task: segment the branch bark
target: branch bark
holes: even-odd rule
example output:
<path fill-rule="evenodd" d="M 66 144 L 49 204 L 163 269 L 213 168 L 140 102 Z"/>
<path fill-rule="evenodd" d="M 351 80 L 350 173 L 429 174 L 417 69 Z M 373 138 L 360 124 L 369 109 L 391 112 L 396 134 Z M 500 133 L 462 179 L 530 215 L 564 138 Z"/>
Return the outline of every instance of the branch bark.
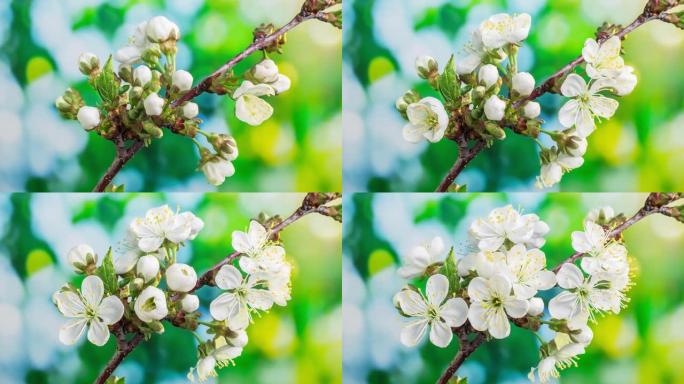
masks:
<path fill-rule="evenodd" d="M 279 29 L 271 34 L 265 37 L 256 40 L 240 53 L 228 61 L 210 75 L 202 80 L 199 84 L 191 89 L 175 100 L 170 103 L 173 108 L 191 100 L 209 90 L 214 80 L 228 71 L 240 62 L 256 51 L 263 49 L 271 44 L 283 35 L 305 21 L 315 19 L 328 22 L 326 18 L 327 13 L 321 10 L 314 12 L 302 8 L 298 14 L 289 22 Z M 122 148 L 124 139 L 116 138 L 115 143 L 117 149 L 116 156 L 110 166 L 94 188 L 92 192 L 103 192 L 116 175 L 120 172 L 124 165 L 143 147 L 143 141 L 136 141 L 128 149 Z"/>
<path fill-rule="evenodd" d="M 472 341 L 468 339 L 469 327 L 462 327 L 455 330 L 460 343 L 458 352 L 437 381 L 438 384 L 447 384 L 449 381 L 455 374 L 460 367 L 466 360 L 485 340 L 485 334 L 481 332 L 476 332 L 476 336 Z"/>
<path fill-rule="evenodd" d="M 521 106 L 526 102 L 534 100 L 547 93 L 553 91 L 557 81 L 561 79 L 575 69 L 576 67 L 584 62 L 584 56 L 580 55 L 544 81 L 540 86 L 536 87 L 528 97 L 517 100 L 513 103 L 513 107 L 517 108 Z M 617 36 L 623 38 L 628 34 L 645 24 L 653 20 L 660 20 L 667 21 L 667 12 L 677 5 L 675 3 L 661 12 L 655 13 L 649 10 L 649 4 L 647 4 L 642 12 L 632 23 L 613 34 L 604 34 L 597 39 L 600 44 L 613 36 Z M 475 145 L 481 145 L 477 150 L 465 151 L 465 155 L 462 155 L 463 151 L 459 150 L 459 156 L 449 172 L 442 181 L 435 192 L 446 192 L 448 187 L 465 168 L 468 164 L 483 148 L 480 141 Z M 465 140 L 467 146 L 466 131 L 464 131 L 456 141 L 460 149 L 464 146 L 461 141 Z"/>
<path fill-rule="evenodd" d="M 270 230 L 272 238 L 278 236 L 281 231 L 290 225 L 307 215 L 313 213 L 318 213 L 323 215 L 332 217 L 326 204 L 341 197 L 341 193 L 308 193 L 303 200 L 302 204 L 289 216 Z M 112 326 L 112 333 L 116 336 L 117 344 L 117 350 L 100 375 L 95 381 L 96 384 L 103 384 L 112 374 L 125 358 L 129 354 L 137 347 L 144 338 L 142 333 L 135 331 L 134 336 L 130 341 L 126 341 L 126 320 L 124 319 Z M 234 252 L 216 264 L 199 278 L 194 288 L 189 292 L 193 292 L 202 287 L 211 284 L 215 273 L 220 267 L 229 263 L 239 256 L 239 252 Z M 177 300 L 179 296 L 173 296 L 170 300 Z M 174 326 L 173 319 L 169 319 Z"/>

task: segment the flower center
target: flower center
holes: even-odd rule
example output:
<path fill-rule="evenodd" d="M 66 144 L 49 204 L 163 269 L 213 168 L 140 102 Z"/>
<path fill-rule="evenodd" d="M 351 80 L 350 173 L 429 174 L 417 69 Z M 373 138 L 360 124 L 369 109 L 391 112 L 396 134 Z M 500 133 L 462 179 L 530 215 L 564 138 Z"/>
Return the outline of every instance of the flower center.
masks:
<path fill-rule="evenodd" d="M 154 299 L 155 298 L 149 298 L 143 303 L 142 308 L 144 311 L 148 312 L 153 311 L 156 309 L 156 305 Z"/>

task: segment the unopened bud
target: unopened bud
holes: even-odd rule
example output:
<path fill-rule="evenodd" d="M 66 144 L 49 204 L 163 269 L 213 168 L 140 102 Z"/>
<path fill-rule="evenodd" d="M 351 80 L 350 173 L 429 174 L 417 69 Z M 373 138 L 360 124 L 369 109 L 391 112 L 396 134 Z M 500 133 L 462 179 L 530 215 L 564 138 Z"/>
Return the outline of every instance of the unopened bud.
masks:
<path fill-rule="evenodd" d="M 238 148 L 235 139 L 231 136 L 224 134 L 212 134 L 209 139 L 209 141 L 218 155 L 223 158 L 229 161 L 235 160 L 238 156 Z"/>
<path fill-rule="evenodd" d="M 431 79 L 438 75 L 438 64 L 436 60 L 432 57 L 428 56 L 421 56 L 416 59 L 415 64 L 416 70 L 419 76 L 424 79 Z"/>
<path fill-rule="evenodd" d="M 485 124 L 485 128 L 486 132 L 494 137 L 499 140 L 501 140 L 505 139 L 506 135 L 504 130 L 497 124 L 493 122 L 486 122 Z"/>
<path fill-rule="evenodd" d="M 79 58 L 79 68 L 80 72 L 87 76 L 89 76 L 95 72 L 99 71 L 99 59 L 94 54 L 90 53 L 82 53 Z"/>
<path fill-rule="evenodd" d="M 145 121 L 143 124 L 143 130 L 149 135 L 154 138 L 159 138 L 163 137 L 163 133 L 162 129 L 155 125 L 153 122 L 149 121 Z"/>

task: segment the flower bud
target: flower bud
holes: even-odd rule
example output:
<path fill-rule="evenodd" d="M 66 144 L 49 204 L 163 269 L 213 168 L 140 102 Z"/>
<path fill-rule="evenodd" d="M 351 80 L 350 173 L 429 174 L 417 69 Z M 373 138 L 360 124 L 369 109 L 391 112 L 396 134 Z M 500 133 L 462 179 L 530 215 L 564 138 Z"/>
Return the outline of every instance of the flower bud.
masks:
<path fill-rule="evenodd" d="M 533 316 L 537 316 L 543 313 L 544 309 L 544 303 L 542 299 L 537 297 L 532 298 L 528 300 L 529 305 L 527 314 Z"/>
<path fill-rule="evenodd" d="M 141 65 L 136 68 L 133 72 L 133 77 L 135 85 L 144 86 L 152 80 L 152 72 L 149 67 L 145 66 L 146 65 Z"/>
<path fill-rule="evenodd" d="M 90 53 L 82 53 L 79 58 L 79 68 L 80 72 L 87 76 L 89 76 L 94 72 L 99 70 L 99 59 L 94 54 Z"/>
<path fill-rule="evenodd" d="M 156 320 L 160 320 L 168 315 L 168 311 L 165 294 L 160 288 L 149 286 L 143 290 L 137 298 L 134 305 L 134 310 L 137 317 L 142 321 L 146 323 L 150 323 Z"/>
<path fill-rule="evenodd" d="M 533 119 L 539 116 L 541 111 L 539 103 L 533 101 L 529 101 L 524 105 L 523 110 L 523 116 L 529 119 Z"/>
<path fill-rule="evenodd" d="M 157 139 L 163 137 L 163 130 L 154 123 L 155 122 L 149 121 L 145 121 L 143 124 L 143 129 L 147 134 L 153 138 Z"/>
<path fill-rule="evenodd" d="M 81 96 L 79 92 L 69 87 L 62 96 L 61 96 L 55 101 L 55 105 L 61 116 L 68 119 L 72 119 L 72 120 L 77 118 L 77 114 L 80 109 L 84 104 Z"/>
<path fill-rule="evenodd" d="M 273 60 L 269 59 L 265 59 L 257 64 L 252 68 L 251 73 L 255 80 L 260 83 L 270 83 L 275 82 L 278 78 L 279 71 L 277 66 Z"/>
<path fill-rule="evenodd" d="M 182 110 L 183 116 L 187 119 L 191 119 L 195 117 L 199 114 L 199 109 L 197 104 L 192 102 L 188 102 L 183 105 Z"/>
<path fill-rule="evenodd" d="M 74 270 L 78 273 L 92 273 L 96 268 L 98 258 L 94 250 L 88 244 L 81 244 L 71 249 L 67 255 L 67 259 Z"/>
<path fill-rule="evenodd" d="M 197 276 L 195 270 L 187 264 L 174 263 L 166 271 L 166 279 L 169 289 L 176 292 L 188 292 L 194 288 L 197 281 Z"/>
<path fill-rule="evenodd" d="M 217 186 L 222 185 L 226 178 L 234 175 L 235 171 L 234 165 L 228 160 L 218 156 L 215 157 L 203 162 L 200 167 L 201 170 L 204 174 L 210 184 Z"/>
<path fill-rule="evenodd" d="M 397 99 L 395 103 L 395 107 L 401 114 L 405 113 L 408 107 L 409 103 L 406 102 L 403 96 Z"/>
<path fill-rule="evenodd" d="M 506 135 L 504 130 L 497 124 L 493 122 L 489 121 L 485 123 L 485 129 L 488 133 L 494 137 L 499 140 L 502 140 L 506 138 Z"/>
<path fill-rule="evenodd" d="M 416 58 L 415 64 L 416 70 L 419 76 L 424 79 L 429 79 L 435 76 L 438 72 L 438 64 L 436 60 L 432 57 L 423 55 Z"/>
<path fill-rule="evenodd" d="M 146 255 L 139 258 L 136 267 L 136 272 L 137 276 L 142 277 L 146 283 L 156 278 L 160 268 L 159 260 L 154 256 Z"/>
<path fill-rule="evenodd" d="M 490 88 L 496 84 L 499 79 L 499 74 L 498 70 L 495 65 L 490 64 L 486 64 L 481 67 L 478 73 L 478 81 L 482 84 L 484 84 L 486 88 Z"/>
<path fill-rule="evenodd" d="M 164 106 L 165 100 L 155 93 L 153 93 L 146 97 L 143 103 L 145 111 L 148 116 L 158 116 L 162 114 Z"/>
<path fill-rule="evenodd" d="M 131 65 L 125 64 L 120 64 L 118 68 L 118 74 L 119 78 L 127 82 L 132 84 L 133 82 L 133 76 L 132 69 Z"/>
<path fill-rule="evenodd" d="M 189 294 L 185 295 L 181 301 L 181 307 L 184 312 L 189 313 L 196 311 L 199 307 L 200 302 L 198 296 Z"/>
<path fill-rule="evenodd" d="M 149 40 L 158 43 L 164 42 L 168 40 L 172 40 L 176 41 L 180 39 L 180 34 L 178 26 L 165 17 L 163 16 L 156 16 L 149 20 L 146 27 L 146 33 Z"/>
<path fill-rule="evenodd" d="M 78 110 L 77 118 L 82 127 L 87 131 L 91 130 L 98 126 L 100 122 L 100 112 L 98 108 L 87 106 L 83 106 Z"/>
<path fill-rule="evenodd" d="M 209 141 L 218 155 L 227 160 L 231 161 L 235 160 L 238 156 L 238 148 L 235 139 L 231 136 L 224 134 L 213 134 L 209 137 Z"/>
<path fill-rule="evenodd" d="M 515 92 L 520 96 L 525 97 L 530 95 L 534 89 L 535 85 L 535 80 L 532 75 L 526 72 L 521 72 L 514 75 L 512 79 L 512 87 Z"/>
<path fill-rule="evenodd" d="M 192 87 L 193 79 L 192 75 L 188 72 L 183 70 L 178 70 L 173 74 L 172 79 L 172 85 L 177 88 L 181 92 L 189 91 Z"/>
<path fill-rule="evenodd" d="M 497 96 L 493 95 L 486 100 L 484 107 L 484 111 L 486 116 L 488 120 L 498 121 L 502 120 L 505 114 L 506 103 Z"/>
<path fill-rule="evenodd" d="M 134 294 L 135 294 L 139 292 L 143 289 L 145 282 L 144 278 L 137 277 L 132 280 L 131 279 L 130 287 L 130 291 Z"/>
<path fill-rule="evenodd" d="M 162 325 L 161 321 L 153 321 L 147 324 L 148 329 L 149 328 L 154 332 L 158 334 L 162 334 L 165 330 L 163 324 Z"/>
<path fill-rule="evenodd" d="M 143 51 L 140 53 L 142 61 L 149 63 L 153 63 L 158 62 L 161 57 L 162 53 L 161 49 L 158 45 L 154 44 Z"/>

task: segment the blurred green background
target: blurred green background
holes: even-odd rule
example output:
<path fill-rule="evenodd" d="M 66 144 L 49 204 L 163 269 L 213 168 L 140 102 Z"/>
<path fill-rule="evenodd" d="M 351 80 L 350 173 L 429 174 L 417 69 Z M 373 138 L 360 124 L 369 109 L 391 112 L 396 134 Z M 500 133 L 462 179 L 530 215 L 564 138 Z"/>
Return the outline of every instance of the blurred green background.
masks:
<path fill-rule="evenodd" d="M 530 35 L 519 54 L 520 71 L 530 71 L 538 83 L 579 55 L 586 38 L 593 36 L 596 28 L 604 22 L 628 24 L 642 12 L 645 0 L 349 0 L 344 3 L 345 9 L 343 73 L 345 130 L 344 177 L 346 191 L 433 191 L 456 159 L 457 148 L 453 142 L 443 140 L 437 144 L 411 144 L 403 140 L 401 130 L 405 122 L 394 108 L 394 101 L 408 89 L 415 88 L 425 96 L 435 93 L 415 74 L 414 61 L 419 54 L 436 57 L 442 69 L 451 53 L 458 53 L 482 20 L 498 12 L 518 13 L 527 12 L 533 17 Z M 684 173 L 680 172 L 684 159 L 684 141 L 679 129 L 684 123 L 684 74 L 680 69 L 684 54 L 684 32 L 669 24 L 653 22 L 630 34 L 624 43 L 626 63 L 634 67 L 639 83 L 631 95 L 619 99 L 621 105 L 613 119 L 600 123 L 591 138 L 584 166 L 566 175 L 556 189 L 564 191 L 674 191 L 684 189 Z M 480 155 L 456 181 L 472 191 L 500 191 L 533 190 L 534 177 L 539 174 L 538 149 L 532 140 L 508 132 L 508 138 Z M 561 129 L 556 115 L 563 100 L 557 95 L 546 95 L 540 99 L 546 129 Z"/>
<path fill-rule="evenodd" d="M 109 245 L 115 246 L 123 237 L 128 224 L 134 217 L 143 215 L 147 209 L 164 204 L 193 212 L 206 223 L 198 237 L 180 251 L 178 261 L 188 263 L 201 273 L 231 252 L 231 231 L 246 229 L 250 219 L 262 211 L 268 214 L 289 215 L 300 205 L 303 194 L 133 194 L 100 196 L 92 194 L 0 194 L 0 362 L 0 383 L 91 383 L 115 351 L 113 337 L 105 347 L 98 348 L 83 339 L 77 346 L 63 346 L 57 338 L 59 328 L 66 320 L 51 303 L 51 294 L 65 282 L 76 280 L 66 260 L 68 250 L 79 243 L 89 243 L 102 257 Z M 289 259 L 293 261 L 292 299 L 287 307 L 275 307 L 248 328 L 249 342 L 241 356 L 235 360 L 236 366 L 221 369 L 218 382 L 233 383 L 341 383 L 341 317 L 340 224 L 326 217 L 311 214 L 292 225 L 281 234 Z M 188 332 L 167 324 L 164 335 L 156 335 L 136 349 L 118 369 L 117 375 L 126 377 L 126 383 L 185 383 L 188 369 L 196 364 L 195 338 Z M 208 304 L 220 292 L 215 288 L 207 287 L 198 291 L 204 321 L 209 319 Z"/>
<path fill-rule="evenodd" d="M 114 146 L 95 134 L 87 134 L 76 121 L 62 121 L 54 108 L 54 101 L 70 85 L 84 92 L 89 89 L 84 76 L 78 72 L 78 56 L 85 51 L 94 52 L 102 60 L 127 42 L 137 24 L 157 15 L 164 15 L 179 25 L 182 37 L 179 43 L 178 68 L 191 71 L 197 83 L 251 43 L 253 28 L 262 23 L 286 24 L 298 11 L 304 0 L 5 0 L 0 2 L 0 118 L 3 128 L 0 143 L 3 161 L 0 165 L 0 191 L 90 191 L 114 158 Z M 219 188 L 226 191 L 341 191 L 341 32 L 322 22 L 308 21 L 289 33 L 285 53 L 273 56 L 281 71 L 292 79 L 292 89 L 267 101 L 276 109 L 273 117 L 259 127 L 248 126 L 235 118 L 233 101 L 226 97 L 206 94 L 196 99 L 206 131 L 231 133 L 237 139 L 240 155 L 235 163 L 236 173 Z M 165 136 L 137 155 L 114 181 L 125 185 L 129 191 L 215 190 L 196 169 L 199 159 L 196 148 L 189 139 L 166 132 Z M 236 67 L 239 74 L 259 61 L 261 54 L 254 54 Z M 91 90 L 83 95 L 92 106 L 97 98 Z"/>
<path fill-rule="evenodd" d="M 470 246 L 467 237 L 468 227 L 474 219 L 485 216 L 494 208 L 510 204 L 528 213 L 537 213 L 551 228 L 543 248 L 549 267 L 553 267 L 573 253 L 570 236 L 572 231 L 581 230 L 585 214 L 592 208 L 609 205 L 630 216 L 642 206 L 646 194 L 561 194 L 502 193 L 498 194 L 456 194 L 449 196 L 433 194 L 346 194 L 344 203 L 343 272 L 344 293 L 343 370 L 346 384 L 367 383 L 434 383 L 459 349 L 456 340 L 443 350 L 425 341 L 416 348 L 407 348 L 400 344 L 399 337 L 404 320 L 392 305 L 392 297 L 406 282 L 397 273 L 401 255 L 414 246 L 439 235 L 462 256 Z M 684 332 L 682 326 L 684 322 L 684 225 L 664 216 L 652 216 L 641 221 L 625 232 L 625 242 L 637 270 L 636 284 L 629 293 L 631 301 L 621 313 L 598 318 L 598 323 L 592 326 L 595 338 L 579 361 L 579 367 L 563 370 L 560 383 L 630 384 L 635 383 L 684 383 Z M 491 383 L 529 383 L 527 377 L 530 367 L 538 365 L 538 343 L 532 333 L 513 326 L 510 338 L 486 343 L 471 356 L 459 371 L 459 376 L 467 376 L 470 384 Z M 551 289 L 542 295 L 546 303 L 557 292 Z M 553 334 L 543 326 L 541 336 L 547 341 Z"/>

